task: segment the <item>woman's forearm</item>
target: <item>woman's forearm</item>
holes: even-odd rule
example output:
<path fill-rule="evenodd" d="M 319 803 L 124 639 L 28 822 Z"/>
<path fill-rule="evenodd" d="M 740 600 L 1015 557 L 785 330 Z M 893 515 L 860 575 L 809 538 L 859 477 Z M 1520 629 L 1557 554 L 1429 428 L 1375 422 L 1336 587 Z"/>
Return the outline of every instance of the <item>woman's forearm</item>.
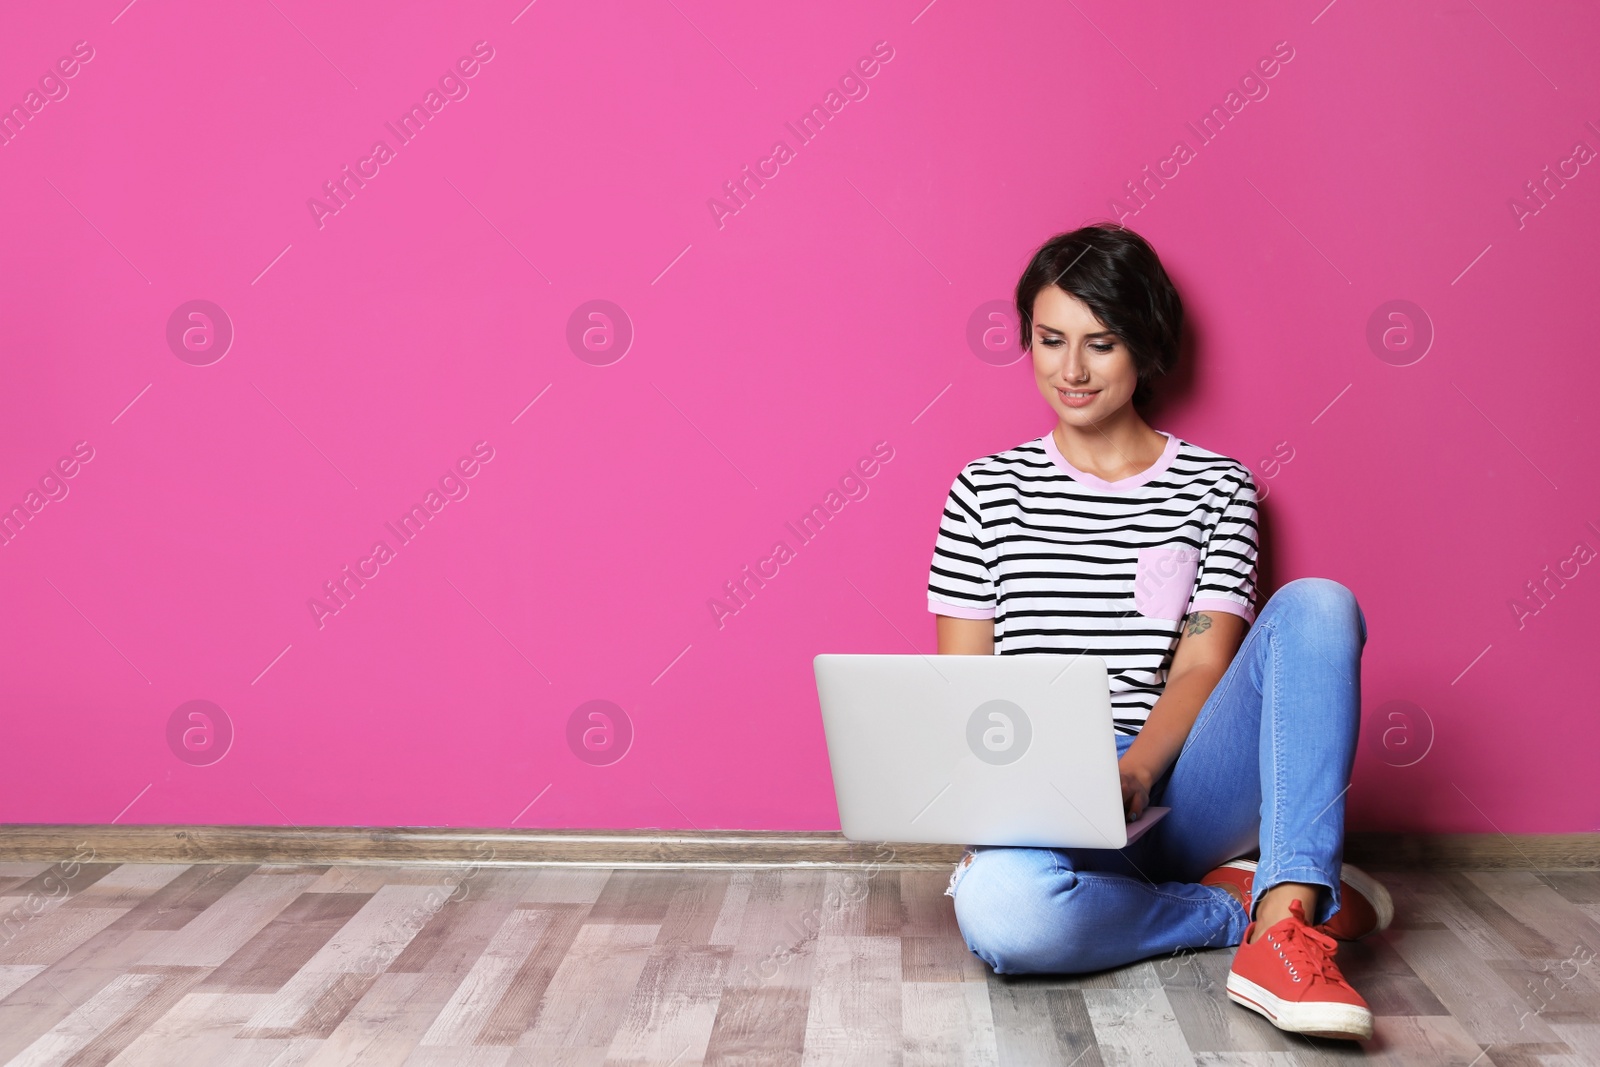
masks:
<path fill-rule="evenodd" d="M 1157 780 L 1177 758 L 1201 708 L 1225 671 L 1208 665 L 1197 666 L 1170 677 L 1137 736 L 1121 759 L 1122 770 L 1139 774 L 1147 786 Z"/>

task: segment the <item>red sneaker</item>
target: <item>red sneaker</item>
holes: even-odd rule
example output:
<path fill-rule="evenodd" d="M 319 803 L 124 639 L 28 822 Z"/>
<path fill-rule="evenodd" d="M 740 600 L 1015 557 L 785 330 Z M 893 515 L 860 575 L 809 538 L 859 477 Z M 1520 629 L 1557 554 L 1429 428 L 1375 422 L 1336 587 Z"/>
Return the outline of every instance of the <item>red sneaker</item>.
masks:
<path fill-rule="evenodd" d="M 1393 918 L 1392 898 L 1382 884 L 1365 872 L 1349 864 L 1342 864 L 1340 874 L 1341 908 L 1328 921 L 1313 927 L 1318 931 L 1342 940 L 1357 940 L 1388 928 Z M 1241 890 L 1248 915 L 1252 906 L 1252 883 L 1258 861 L 1250 859 L 1236 859 L 1226 863 L 1201 878 L 1201 885 L 1230 884 Z"/>
<path fill-rule="evenodd" d="M 1229 999 L 1261 1014 L 1280 1029 L 1323 1038 L 1362 1040 L 1372 1038 L 1373 1018 L 1368 1004 L 1345 980 L 1334 961 L 1338 942 L 1308 925 L 1299 900 L 1290 901 L 1291 915 L 1269 928 L 1255 943 L 1249 943 L 1257 922 L 1250 923 L 1232 963 L 1226 985 Z"/>
<path fill-rule="evenodd" d="M 1236 859 L 1227 862 L 1201 878 L 1201 885 L 1228 885 L 1239 891 L 1247 916 L 1251 914 L 1253 899 L 1252 891 L 1253 877 L 1258 861 L 1251 859 Z"/>

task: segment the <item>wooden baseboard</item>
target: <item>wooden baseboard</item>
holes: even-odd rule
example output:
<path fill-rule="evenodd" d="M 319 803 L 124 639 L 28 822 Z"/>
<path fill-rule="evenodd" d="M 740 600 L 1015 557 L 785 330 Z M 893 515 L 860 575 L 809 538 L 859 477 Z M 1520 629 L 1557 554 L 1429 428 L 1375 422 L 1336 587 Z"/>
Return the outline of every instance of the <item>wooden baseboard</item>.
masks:
<path fill-rule="evenodd" d="M 1347 834 L 1345 860 L 1376 870 L 1426 870 L 1449 869 L 1484 870 L 1600 870 L 1600 833 L 1520 834 L 1434 834 L 1364 832 Z"/>
<path fill-rule="evenodd" d="M 0 824 L 0 860 L 52 860 L 92 850 L 95 862 L 478 865 L 484 867 L 533 866 L 574 866 L 631 868 L 859 868 L 868 866 L 943 867 L 958 861 L 960 846 L 853 843 L 836 832 L 783 832 L 631 830 L 515 830 L 436 827 L 338 827 Z"/>
<path fill-rule="evenodd" d="M 572 866 L 661 869 L 758 868 L 860 869 L 881 866 L 930 869 L 948 866 L 960 858 L 959 846 L 849 842 L 838 832 L 545 830 L 253 826 L 0 824 L 0 860 L 156 863 L 276 863 L 516 866 Z M 1345 860 L 1377 870 L 1434 869 L 1582 870 L 1600 868 L 1600 833 L 1543 835 L 1352 833 L 1346 841 Z"/>

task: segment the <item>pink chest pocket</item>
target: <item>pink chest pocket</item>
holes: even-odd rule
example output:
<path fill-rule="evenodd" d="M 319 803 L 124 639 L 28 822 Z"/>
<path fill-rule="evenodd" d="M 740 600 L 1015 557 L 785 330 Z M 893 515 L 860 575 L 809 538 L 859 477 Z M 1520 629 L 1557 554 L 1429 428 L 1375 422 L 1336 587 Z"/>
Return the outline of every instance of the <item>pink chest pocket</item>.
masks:
<path fill-rule="evenodd" d="M 1146 547 L 1138 550 L 1134 594 L 1135 607 L 1143 616 L 1169 620 L 1180 620 L 1190 600 L 1199 567 L 1200 552 L 1191 546 L 1175 547 Z"/>

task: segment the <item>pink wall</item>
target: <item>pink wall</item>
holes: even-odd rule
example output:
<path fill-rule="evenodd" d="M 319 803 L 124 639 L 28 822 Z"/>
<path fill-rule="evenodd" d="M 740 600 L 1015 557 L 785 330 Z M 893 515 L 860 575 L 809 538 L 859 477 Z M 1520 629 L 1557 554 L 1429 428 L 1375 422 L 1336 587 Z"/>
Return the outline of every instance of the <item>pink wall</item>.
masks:
<path fill-rule="evenodd" d="M 1080 3 L 759 5 L 693 0 L 675 3 L 217 4 L 99 0 L 19 8 L 0 32 L 0 104 L 21 106 L 0 153 L 6 228 L 0 505 L 38 508 L 0 550 L 1 821 L 837 828 L 810 661 L 818 651 L 933 651 L 924 585 L 943 494 L 960 465 L 1051 428 L 1025 361 L 997 367 L 967 342 L 972 316 L 1009 293 L 1030 249 L 1052 233 L 1116 211 L 1157 245 L 1191 308 L 1199 355 L 1182 396 L 1151 422 L 1253 466 L 1263 487 L 1273 587 L 1301 574 L 1335 577 L 1356 591 L 1371 623 L 1364 678 L 1366 729 L 1350 810 L 1355 828 L 1577 832 L 1600 826 L 1592 656 L 1600 598 L 1600 504 L 1593 453 L 1595 240 L 1600 214 L 1600 18 L 1590 5 L 1343 0 L 1229 5 Z M 719 621 L 711 605 L 782 539 L 794 550 L 757 594 Z M 1432 343 L 1389 349 L 1368 321 L 1398 299 Z M 585 717 L 599 699 L 622 709 L 611 751 L 582 760 Z M 336 614 L 307 607 L 347 565 L 370 577 Z M 770 176 L 737 212 L 709 206 L 748 165 Z M 803 546 L 788 526 L 837 489 L 840 512 Z M 788 126 L 843 84 L 827 128 L 806 144 Z M 410 544 L 387 526 L 434 490 L 437 511 Z M 436 113 L 409 143 L 388 128 L 433 88 Z M 322 192 L 345 166 L 368 176 L 343 207 Z M 1168 177 L 1143 201 L 1112 202 L 1147 167 Z M 610 301 L 612 332 L 583 337 L 587 303 Z M 1194 128 L 1214 104 L 1230 117 L 1209 143 Z M 209 744 L 189 701 L 215 705 Z M 214 334 L 185 305 L 208 300 Z"/>

